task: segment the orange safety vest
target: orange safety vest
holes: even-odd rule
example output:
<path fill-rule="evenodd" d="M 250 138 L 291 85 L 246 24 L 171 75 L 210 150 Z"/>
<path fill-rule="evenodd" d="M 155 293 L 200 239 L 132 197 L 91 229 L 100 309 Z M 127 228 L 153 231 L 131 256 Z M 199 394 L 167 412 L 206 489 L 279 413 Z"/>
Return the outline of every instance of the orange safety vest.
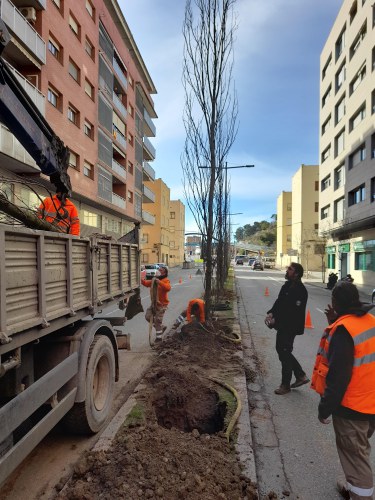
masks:
<path fill-rule="evenodd" d="M 169 305 L 168 293 L 171 289 L 171 287 L 170 280 L 167 278 L 163 278 L 165 279 L 159 280 L 158 285 L 157 300 L 160 305 L 165 307 Z M 152 280 L 146 280 L 142 279 L 141 282 L 143 285 L 150 288 L 152 284 Z"/>
<path fill-rule="evenodd" d="M 64 205 L 61 205 L 61 202 L 55 194 L 52 198 L 46 198 L 39 207 L 37 211 L 38 217 L 56 225 L 61 228 L 63 232 L 80 236 L 80 223 L 77 209 L 71 201 L 67 199 Z"/>
<path fill-rule="evenodd" d="M 191 316 L 191 311 L 193 304 L 198 304 L 199 308 L 199 322 L 204 323 L 205 321 L 205 304 L 204 300 L 200 299 L 193 299 L 189 301 L 186 315 L 187 317 L 187 321 L 190 322 L 192 321 Z"/>
<path fill-rule="evenodd" d="M 342 400 L 341 405 L 362 413 L 375 414 L 375 317 L 368 313 L 362 316 L 358 316 L 351 314 L 342 316 L 326 329 L 320 343 L 313 371 L 311 387 L 323 396 L 326 385 L 326 377 L 329 370 L 328 357 L 329 346 L 334 333 L 339 326 L 344 326 L 352 337 L 354 345 L 354 361 L 353 365 L 352 376 Z"/>

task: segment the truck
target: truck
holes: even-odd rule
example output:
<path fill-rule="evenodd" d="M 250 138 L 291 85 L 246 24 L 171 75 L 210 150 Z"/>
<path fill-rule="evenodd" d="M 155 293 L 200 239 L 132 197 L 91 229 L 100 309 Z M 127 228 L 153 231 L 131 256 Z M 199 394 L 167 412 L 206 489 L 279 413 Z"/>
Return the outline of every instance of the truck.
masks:
<path fill-rule="evenodd" d="M 119 240 L 112 240 L 98 235 L 82 238 L 61 232 L 36 229 L 0 223 L 0 485 L 58 422 L 62 421 L 66 428 L 76 433 L 96 433 L 104 427 L 110 415 L 115 382 L 119 379 L 118 347 L 127 344 L 119 328 L 131 314 L 130 304 L 139 291 L 140 277 L 138 227 Z M 13 76 L 4 60 L 0 56 L 0 119 L 17 138 L 59 191 L 69 195 L 71 188 L 68 172 L 68 151 Z M 0 52 L 7 42 L 7 28 L 0 18 Z M 121 312 L 111 319 L 103 314 L 104 307 L 111 305 Z"/>

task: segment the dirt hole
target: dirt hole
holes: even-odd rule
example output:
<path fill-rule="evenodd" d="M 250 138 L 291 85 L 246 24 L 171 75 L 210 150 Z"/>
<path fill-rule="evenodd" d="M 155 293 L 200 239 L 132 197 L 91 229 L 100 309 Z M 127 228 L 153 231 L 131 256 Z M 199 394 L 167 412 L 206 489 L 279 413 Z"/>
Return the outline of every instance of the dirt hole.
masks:
<path fill-rule="evenodd" d="M 175 428 L 185 432 L 192 432 L 195 428 L 201 434 L 214 434 L 224 429 L 224 421 L 227 410 L 227 403 L 220 400 L 218 393 L 211 387 L 208 381 L 202 381 L 193 371 L 189 372 L 184 372 L 174 369 L 159 371 L 154 378 L 155 386 L 156 390 L 153 399 L 153 404 L 158 424 L 168 429 Z"/>

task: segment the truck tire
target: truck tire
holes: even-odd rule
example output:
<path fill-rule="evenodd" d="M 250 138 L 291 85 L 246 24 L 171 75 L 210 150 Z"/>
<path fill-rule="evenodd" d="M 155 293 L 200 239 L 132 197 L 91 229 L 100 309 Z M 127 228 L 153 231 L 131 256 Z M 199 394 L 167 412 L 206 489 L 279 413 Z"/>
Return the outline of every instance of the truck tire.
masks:
<path fill-rule="evenodd" d="M 86 374 L 86 397 L 84 402 L 76 403 L 64 418 L 64 426 L 71 432 L 77 434 L 93 434 L 98 432 L 105 424 L 109 416 L 112 404 L 115 379 L 115 358 L 112 344 L 109 338 L 104 335 L 96 335 L 91 345 L 88 356 Z"/>

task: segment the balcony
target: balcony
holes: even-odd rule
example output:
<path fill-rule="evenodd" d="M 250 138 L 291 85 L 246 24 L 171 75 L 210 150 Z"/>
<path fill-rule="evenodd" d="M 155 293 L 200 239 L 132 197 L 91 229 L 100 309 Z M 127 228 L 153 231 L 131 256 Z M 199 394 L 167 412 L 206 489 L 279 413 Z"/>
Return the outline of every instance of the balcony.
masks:
<path fill-rule="evenodd" d="M 112 62 L 114 70 L 116 74 L 116 75 L 119 79 L 125 90 L 127 90 L 128 86 L 128 84 L 127 79 L 118 63 L 115 58 L 114 58 Z"/>
<path fill-rule="evenodd" d="M 126 200 L 118 195 L 114 193 L 112 193 L 112 203 L 116 206 L 120 208 L 125 210 L 126 208 Z"/>
<path fill-rule="evenodd" d="M 113 93 L 112 99 L 114 104 L 118 110 L 121 114 L 123 119 L 125 119 L 127 115 L 127 111 L 123 103 L 122 102 L 114 92 Z"/>
<path fill-rule="evenodd" d="M 10 157 L 9 162 L 3 158 L 1 160 L 3 166 L 16 173 L 36 173 L 41 171 L 33 159 L 16 138 L 3 124 L 0 124 L 0 152 Z"/>
<path fill-rule="evenodd" d="M 113 124 L 113 136 L 116 141 L 125 149 L 126 149 L 126 140 L 125 136 L 121 133 L 117 127 Z"/>
<path fill-rule="evenodd" d="M 142 201 L 144 203 L 154 203 L 155 201 L 155 194 L 153 191 L 143 184 L 142 187 L 142 194 L 143 192 Z"/>
<path fill-rule="evenodd" d="M 0 16 L 16 39 L 21 41 L 27 51 L 28 51 L 42 64 L 46 64 L 46 45 L 43 39 L 14 5 L 10 0 L 1 0 L 0 9 Z"/>
<path fill-rule="evenodd" d="M 155 171 L 148 162 L 143 162 L 143 180 L 146 181 L 154 181 L 155 179 Z"/>
<path fill-rule="evenodd" d="M 36 106 L 42 115 L 45 116 L 45 96 L 33 85 L 20 73 L 14 68 L 9 64 L 8 65 L 9 69 L 11 70 L 23 88 L 29 96 Z"/>
<path fill-rule="evenodd" d="M 144 210 L 142 210 L 142 223 L 145 225 L 154 225 L 155 223 L 155 216 Z"/>
<path fill-rule="evenodd" d="M 114 159 L 112 159 L 112 170 L 117 174 L 123 179 L 125 180 L 127 175 L 126 169 L 119 163 Z"/>
<path fill-rule="evenodd" d="M 146 136 L 151 137 L 155 137 L 156 135 L 156 127 L 146 109 L 144 107 L 144 132 Z"/>
<path fill-rule="evenodd" d="M 151 161 L 155 159 L 156 155 L 156 151 L 154 147 L 151 143 L 149 139 L 146 137 L 143 138 L 143 143 L 144 157 L 146 160 Z"/>

